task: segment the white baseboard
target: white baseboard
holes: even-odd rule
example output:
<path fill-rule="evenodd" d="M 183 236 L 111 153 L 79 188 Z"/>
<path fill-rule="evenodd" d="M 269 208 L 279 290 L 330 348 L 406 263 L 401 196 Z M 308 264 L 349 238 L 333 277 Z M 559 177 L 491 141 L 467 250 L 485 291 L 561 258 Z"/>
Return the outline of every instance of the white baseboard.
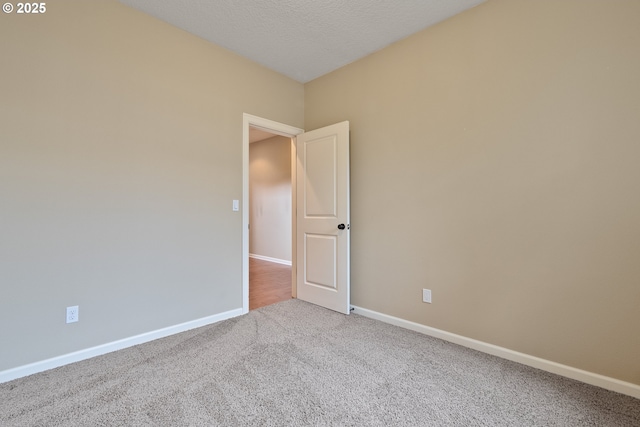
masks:
<path fill-rule="evenodd" d="M 238 316 L 242 314 L 242 308 L 233 310 L 164 328 L 108 343 L 85 349 L 52 358 L 37 362 L 2 371 L 0 371 L 0 383 L 2 383 L 26 376 L 52 369 L 61 366 L 80 361 L 154 340 L 192 329 L 207 325 Z"/>
<path fill-rule="evenodd" d="M 291 266 L 292 262 L 291 261 L 274 258 L 260 255 L 253 254 L 249 254 L 249 257 L 252 258 L 258 259 L 275 263 Z"/>
<path fill-rule="evenodd" d="M 569 378 L 640 399 L 640 385 L 627 382 L 554 362 L 494 345 L 420 324 L 352 305 L 353 313 L 424 334 L 509 360 Z"/>

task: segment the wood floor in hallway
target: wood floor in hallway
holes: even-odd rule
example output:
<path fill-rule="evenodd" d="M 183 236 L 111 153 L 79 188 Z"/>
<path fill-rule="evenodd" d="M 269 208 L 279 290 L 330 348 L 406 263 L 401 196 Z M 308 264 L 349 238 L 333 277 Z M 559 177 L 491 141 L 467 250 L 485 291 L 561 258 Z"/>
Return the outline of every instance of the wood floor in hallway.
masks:
<path fill-rule="evenodd" d="M 292 267 L 285 265 L 253 258 L 249 258 L 249 309 L 251 310 L 286 300 L 292 298 Z"/>

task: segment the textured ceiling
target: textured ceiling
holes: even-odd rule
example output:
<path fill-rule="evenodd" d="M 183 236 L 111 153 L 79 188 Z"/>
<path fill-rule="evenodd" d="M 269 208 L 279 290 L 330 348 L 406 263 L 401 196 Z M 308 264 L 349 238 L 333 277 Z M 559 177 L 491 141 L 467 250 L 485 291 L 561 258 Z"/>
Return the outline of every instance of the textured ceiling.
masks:
<path fill-rule="evenodd" d="M 163 0 L 119 0 L 124 4 L 131 6 L 166 22 L 228 49 L 298 81 L 304 83 L 363 57 L 407 36 L 483 2 L 484 0 Z"/>

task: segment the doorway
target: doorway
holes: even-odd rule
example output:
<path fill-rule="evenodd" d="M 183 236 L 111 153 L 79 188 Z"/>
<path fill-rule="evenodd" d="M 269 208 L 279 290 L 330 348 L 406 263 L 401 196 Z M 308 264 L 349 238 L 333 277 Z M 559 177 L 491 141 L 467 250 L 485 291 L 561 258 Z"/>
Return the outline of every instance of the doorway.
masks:
<path fill-rule="evenodd" d="M 294 140 L 295 136 L 304 133 L 302 129 L 297 128 L 277 122 L 250 115 L 245 113 L 243 117 L 243 193 L 242 208 L 243 234 L 242 257 L 243 261 L 242 282 L 242 312 L 246 314 L 249 310 L 250 256 L 250 212 L 251 208 L 249 186 L 249 157 L 251 131 L 261 131 L 274 136 L 282 136 L 290 140 L 291 159 L 296 159 L 295 145 Z M 296 254 L 295 237 L 296 233 L 295 224 L 295 208 L 296 202 L 295 195 L 296 191 L 295 182 L 295 161 L 290 160 L 291 174 L 291 194 L 290 198 L 291 214 L 290 226 L 291 231 L 289 249 L 290 249 L 292 266 L 290 267 L 290 281 L 291 285 L 289 296 L 296 296 L 295 292 L 294 279 L 296 272 Z M 258 258 L 250 258 L 255 262 Z"/>
<path fill-rule="evenodd" d="M 292 179 L 291 138 L 275 134 L 250 126 L 249 140 L 249 311 L 292 298 Z"/>
<path fill-rule="evenodd" d="M 300 129 L 244 113 L 243 118 L 243 176 L 242 219 L 243 223 L 242 258 L 242 314 L 249 312 L 249 135 L 252 128 L 291 138 L 291 181 L 292 231 L 291 236 L 292 286 L 291 293 L 293 298 L 300 298 L 308 302 L 345 314 L 350 313 L 350 254 L 349 127 L 349 122 L 345 121 L 306 132 Z"/>

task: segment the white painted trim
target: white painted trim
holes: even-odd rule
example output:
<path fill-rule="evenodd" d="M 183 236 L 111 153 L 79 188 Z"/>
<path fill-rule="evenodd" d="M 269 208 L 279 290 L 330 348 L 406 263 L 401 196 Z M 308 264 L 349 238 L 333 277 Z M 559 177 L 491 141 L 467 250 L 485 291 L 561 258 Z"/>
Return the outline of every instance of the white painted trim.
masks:
<path fill-rule="evenodd" d="M 297 299 L 297 137 L 292 137 L 291 141 L 291 214 L 292 221 L 291 228 L 292 226 L 291 241 L 291 268 L 292 297 Z"/>
<path fill-rule="evenodd" d="M 353 313 L 424 334 L 509 360 L 599 387 L 634 397 L 640 399 L 640 385 L 635 384 L 572 367 L 505 348 L 413 322 L 356 306 L 352 306 Z"/>
<path fill-rule="evenodd" d="M 84 360 L 101 355 L 151 341 L 196 328 L 204 326 L 241 315 L 242 309 L 235 309 L 229 311 L 164 328 L 108 343 L 85 349 L 37 362 L 2 371 L 0 373 L 0 383 L 2 383 L 72 363 Z"/>
<path fill-rule="evenodd" d="M 251 258 L 257 259 L 274 263 L 286 265 L 291 266 L 292 262 L 287 260 L 279 259 L 250 253 L 249 256 Z"/>
<path fill-rule="evenodd" d="M 285 124 L 244 113 L 243 114 L 243 130 L 242 153 L 242 175 L 243 179 L 242 190 L 242 313 L 245 314 L 249 312 L 249 208 L 249 128 L 254 127 L 279 135 L 292 138 L 304 132 L 304 130 Z M 294 216 L 291 221 L 296 221 Z"/>

